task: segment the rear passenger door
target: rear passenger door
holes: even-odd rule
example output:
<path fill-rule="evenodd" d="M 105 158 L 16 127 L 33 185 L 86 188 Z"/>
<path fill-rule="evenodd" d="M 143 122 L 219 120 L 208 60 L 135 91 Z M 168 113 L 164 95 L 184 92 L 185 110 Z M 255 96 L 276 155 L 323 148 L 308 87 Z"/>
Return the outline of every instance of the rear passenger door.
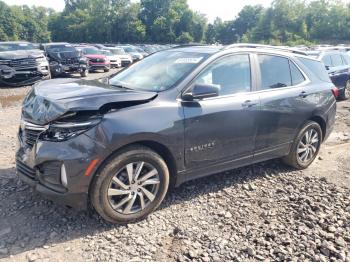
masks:
<path fill-rule="evenodd" d="M 314 95 L 307 87 L 308 81 L 306 75 L 303 74 L 296 64 L 287 57 L 267 54 L 258 54 L 256 58 L 260 69 L 260 97 L 261 107 L 257 119 L 257 132 L 254 158 L 262 160 L 282 156 L 288 153 L 291 144 L 296 133 L 296 129 L 303 123 L 312 110 L 308 103 L 313 103 Z"/>

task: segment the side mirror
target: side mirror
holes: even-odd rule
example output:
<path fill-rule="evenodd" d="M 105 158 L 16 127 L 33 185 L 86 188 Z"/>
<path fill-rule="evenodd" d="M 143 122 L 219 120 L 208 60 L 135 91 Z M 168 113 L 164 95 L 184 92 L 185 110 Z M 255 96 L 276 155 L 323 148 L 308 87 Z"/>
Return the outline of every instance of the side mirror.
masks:
<path fill-rule="evenodd" d="M 195 84 L 190 92 L 188 92 L 182 95 L 183 100 L 187 101 L 200 100 L 206 98 L 215 97 L 219 95 L 220 88 L 218 85 L 208 84 Z"/>

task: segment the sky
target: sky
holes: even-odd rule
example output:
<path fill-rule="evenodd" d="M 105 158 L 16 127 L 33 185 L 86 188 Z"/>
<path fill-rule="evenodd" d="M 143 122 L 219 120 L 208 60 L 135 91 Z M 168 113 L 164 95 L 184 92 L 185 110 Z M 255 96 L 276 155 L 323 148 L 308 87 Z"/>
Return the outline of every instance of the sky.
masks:
<path fill-rule="evenodd" d="M 224 20 L 232 20 L 245 5 L 251 5 L 260 4 L 264 6 L 269 6 L 272 0 L 243 0 L 245 1 L 237 0 L 188 0 L 188 3 L 192 10 L 197 11 L 206 15 L 211 23 L 217 16 Z M 62 11 L 64 7 L 64 0 L 2 0 L 10 5 L 27 5 L 31 6 L 33 5 L 38 6 L 42 6 L 52 8 L 58 11 Z"/>

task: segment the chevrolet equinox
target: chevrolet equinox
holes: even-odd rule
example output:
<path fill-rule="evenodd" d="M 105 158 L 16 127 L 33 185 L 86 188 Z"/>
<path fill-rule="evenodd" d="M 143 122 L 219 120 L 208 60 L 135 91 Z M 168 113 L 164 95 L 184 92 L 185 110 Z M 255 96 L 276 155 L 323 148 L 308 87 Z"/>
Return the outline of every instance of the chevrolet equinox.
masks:
<path fill-rule="evenodd" d="M 285 163 L 297 169 L 307 168 L 317 156 L 322 142 L 330 135 L 335 119 L 337 90 L 331 82 L 323 64 L 297 51 L 248 44 L 222 47 L 214 46 L 183 46 L 156 53 L 103 81 L 90 81 L 79 79 L 59 79 L 44 81 L 35 85 L 23 101 L 21 120 L 18 136 L 19 148 L 16 154 L 17 173 L 20 179 L 45 196 L 70 207 L 85 209 L 91 206 L 106 220 L 116 223 L 125 223 L 144 218 L 161 204 L 170 185 L 178 186 L 186 181 L 231 169 L 275 158 L 282 158 Z"/>

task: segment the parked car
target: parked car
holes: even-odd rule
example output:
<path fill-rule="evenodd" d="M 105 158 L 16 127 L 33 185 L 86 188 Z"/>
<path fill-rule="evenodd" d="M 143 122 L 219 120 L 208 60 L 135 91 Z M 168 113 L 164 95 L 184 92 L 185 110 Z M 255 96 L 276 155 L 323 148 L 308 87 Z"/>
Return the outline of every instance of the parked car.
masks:
<path fill-rule="evenodd" d="M 0 83 L 11 86 L 17 86 L 30 85 L 43 79 L 51 79 L 48 62 L 43 52 L 35 47 L 34 45 L 28 42 L 0 42 Z"/>
<path fill-rule="evenodd" d="M 119 46 L 117 47 L 121 48 L 132 57 L 134 63 L 135 62 L 136 62 L 143 59 L 145 57 L 138 51 L 137 51 L 135 47 L 128 45 L 124 46 Z"/>
<path fill-rule="evenodd" d="M 317 59 L 321 60 L 324 64 L 332 81 L 339 91 L 339 99 L 344 100 L 349 99 L 350 95 L 350 57 L 347 53 L 337 50 L 328 49 L 324 50 L 317 50 L 308 52 L 309 55 Z"/>
<path fill-rule="evenodd" d="M 120 58 L 121 62 L 121 64 L 123 67 L 128 66 L 131 64 L 132 64 L 133 60 L 131 56 L 124 51 L 124 49 L 115 47 L 108 47 L 104 49 L 111 51 L 114 55 L 115 55 Z"/>
<path fill-rule="evenodd" d="M 65 73 L 79 73 L 82 77 L 86 77 L 89 71 L 88 64 L 87 60 L 75 47 L 68 43 L 50 43 L 41 45 L 43 50 L 44 50 L 49 61 L 50 70 L 53 77 L 59 76 Z"/>
<path fill-rule="evenodd" d="M 82 47 L 81 50 L 83 54 L 88 60 L 89 66 L 89 70 L 92 71 L 98 70 L 102 70 L 106 72 L 110 71 L 111 65 L 111 64 L 107 56 L 100 50 L 96 48 L 92 47 Z"/>
<path fill-rule="evenodd" d="M 113 54 L 110 50 L 103 49 L 101 50 L 102 54 L 104 54 L 109 60 L 112 68 L 113 67 L 118 68 L 122 66 L 121 60 L 118 55 Z"/>
<path fill-rule="evenodd" d="M 156 53 L 118 73 L 105 83 L 75 79 L 57 79 L 36 84 L 23 102 L 21 127 L 19 131 L 19 148 L 16 155 L 17 173 L 21 179 L 49 198 L 75 208 L 86 209 L 89 202 L 104 219 L 113 222 L 124 223 L 143 218 L 156 209 L 164 198 L 170 185 L 178 186 L 186 181 L 258 162 L 281 157 L 284 162 L 297 169 L 307 168 L 315 159 L 323 142 L 328 138 L 334 124 L 336 112 L 335 90 L 322 63 L 295 51 L 286 52 L 272 47 L 234 46 L 225 47 L 197 46 L 172 49 Z M 45 101 L 45 107 L 35 107 Z"/>

